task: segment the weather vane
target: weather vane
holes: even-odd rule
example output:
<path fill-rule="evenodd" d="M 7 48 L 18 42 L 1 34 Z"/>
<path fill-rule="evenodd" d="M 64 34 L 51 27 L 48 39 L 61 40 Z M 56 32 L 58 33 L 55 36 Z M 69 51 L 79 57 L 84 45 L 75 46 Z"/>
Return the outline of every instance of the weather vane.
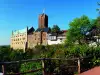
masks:
<path fill-rule="evenodd" d="M 43 10 L 43 13 L 45 13 L 45 7 Z"/>

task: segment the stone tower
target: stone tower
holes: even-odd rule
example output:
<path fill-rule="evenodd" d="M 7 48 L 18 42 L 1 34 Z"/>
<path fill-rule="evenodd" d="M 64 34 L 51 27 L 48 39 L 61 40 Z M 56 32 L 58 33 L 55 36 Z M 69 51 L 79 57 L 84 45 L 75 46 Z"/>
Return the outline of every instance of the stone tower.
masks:
<path fill-rule="evenodd" d="M 45 13 L 44 15 L 44 11 L 42 15 L 41 13 L 39 16 L 39 21 L 38 19 L 39 23 L 38 28 L 48 28 L 48 17 Z"/>

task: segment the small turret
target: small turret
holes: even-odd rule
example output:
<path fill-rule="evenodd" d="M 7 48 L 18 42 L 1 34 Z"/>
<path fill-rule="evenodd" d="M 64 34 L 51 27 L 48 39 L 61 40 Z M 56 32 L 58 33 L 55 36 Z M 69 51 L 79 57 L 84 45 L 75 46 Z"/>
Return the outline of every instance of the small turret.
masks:
<path fill-rule="evenodd" d="M 13 29 L 12 31 L 12 36 L 13 34 Z"/>

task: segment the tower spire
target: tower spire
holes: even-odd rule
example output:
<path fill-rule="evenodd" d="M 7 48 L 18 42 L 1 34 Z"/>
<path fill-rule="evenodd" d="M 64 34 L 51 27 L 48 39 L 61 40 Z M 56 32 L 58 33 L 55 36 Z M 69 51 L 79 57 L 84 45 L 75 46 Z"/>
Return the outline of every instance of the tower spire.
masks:
<path fill-rule="evenodd" d="M 43 10 L 43 15 L 45 12 L 45 7 Z"/>

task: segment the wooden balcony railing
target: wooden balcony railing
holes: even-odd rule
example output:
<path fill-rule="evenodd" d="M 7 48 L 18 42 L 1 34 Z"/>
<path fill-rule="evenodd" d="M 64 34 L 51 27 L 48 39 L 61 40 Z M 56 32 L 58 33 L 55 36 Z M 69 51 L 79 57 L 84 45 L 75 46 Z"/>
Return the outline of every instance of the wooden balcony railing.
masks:
<path fill-rule="evenodd" d="M 43 74 L 44 75 L 46 75 L 46 71 L 44 70 L 46 70 L 45 65 L 45 61 L 48 60 L 61 60 L 68 61 L 66 60 L 71 60 L 75 61 L 73 60 L 77 61 L 77 65 L 78 73 L 80 73 L 80 59 L 78 58 L 67 59 L 57 58 L 41 58 L 35 59 L 36 58 L 32 59 L 18 61 L 4 62 L 0 62 L 0 65 L 2 65 L 2 69 L 3 75 L 21 75 L 29 73 L 33 73 L 41 70 Z M 42 67 L 38 69 L 34 70 L 30 70 L 25 72 L 19 73 L 7 74 L 6 69 L 7 64 L 14 64 L 22 62 L 20 63 L 24 62 L 22 63 L 27 62 L 36 62 L 34 61 L 38 61 L 42 63 Z M 72 67 L 74 66 L 69 66 Z"/>

